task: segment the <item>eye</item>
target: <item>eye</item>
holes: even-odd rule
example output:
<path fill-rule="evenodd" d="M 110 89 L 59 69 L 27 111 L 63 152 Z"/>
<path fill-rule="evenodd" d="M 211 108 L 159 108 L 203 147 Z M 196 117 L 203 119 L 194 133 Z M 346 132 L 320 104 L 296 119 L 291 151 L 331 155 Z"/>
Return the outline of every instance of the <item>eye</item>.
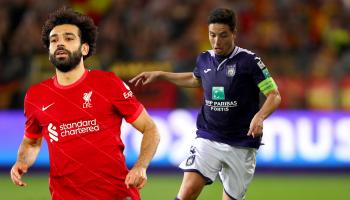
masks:
<path fill-rule="evenodd" d="M 50 39 L 50 43 L 53 43 L 57 42 L 57 39 Z"/>

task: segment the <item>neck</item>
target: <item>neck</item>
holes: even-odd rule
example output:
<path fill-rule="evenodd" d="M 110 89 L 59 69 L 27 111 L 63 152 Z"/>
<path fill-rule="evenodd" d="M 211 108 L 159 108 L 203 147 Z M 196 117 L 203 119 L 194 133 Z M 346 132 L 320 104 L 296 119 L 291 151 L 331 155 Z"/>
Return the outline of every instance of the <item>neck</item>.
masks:
<path fill-rule="evenodd" d="M 68 72 L 62 72 L 56 69 L 57 80 L 59 84 L 63 86 L 67 86 L 72 84 L 77 81 L 82 77 L 85 72 L 85 68 L 82 60 L 74 69 Z"/>
<path fill-rule="evenodd" d="M 234 49 L 235 49 L 235 45 L 233 44 L 229 51 L 225 56 L 226 57 L 230 56 Z"/>

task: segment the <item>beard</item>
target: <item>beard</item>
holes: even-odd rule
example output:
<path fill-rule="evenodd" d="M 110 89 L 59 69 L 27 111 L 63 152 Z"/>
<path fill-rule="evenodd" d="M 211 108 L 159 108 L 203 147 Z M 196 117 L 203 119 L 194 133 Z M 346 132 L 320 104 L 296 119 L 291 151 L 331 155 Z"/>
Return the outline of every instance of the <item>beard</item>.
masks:
<path fill-rule="evenodd" d="M 78 49 L 78 50 L 71 52 L 66 49 L 62 47 L 57 48 L 53 55 L 50 52 L 49 59 L 50 61 L 56 68 L 57 69 L 62 72 L 68 72 L 76 68 L 80 62 L 83 55 L 82 56 L 81 49 L 81 45 Z M 56 58 L 56 52 L 60 50 L 63 51 L 67 54 L 67 57 L 65 58 Z"/>

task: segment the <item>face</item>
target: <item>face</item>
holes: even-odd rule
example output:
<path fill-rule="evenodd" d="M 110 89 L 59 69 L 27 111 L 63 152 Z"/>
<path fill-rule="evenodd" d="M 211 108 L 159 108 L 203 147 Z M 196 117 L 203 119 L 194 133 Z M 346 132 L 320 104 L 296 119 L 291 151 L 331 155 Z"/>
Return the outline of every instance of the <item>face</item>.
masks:
<path fill-rule="evenodd" d="M 235 33 L 230 30 L 229 26 L 225 24 L 214 23 L 209 25 L 209 40 L 211 44 L 212 48 L 217 55 L 224 56 L 228 54 L 232 51 L 234 47 Z"/>
<path fill-rule="evenodd" d="M 54 66 L 61 72 L 68 72 L 72 70 L 77 67 L 79 63 L 83 61 L 83 55 L 87 55 L 88 51 L 88 44 L 81 44 L 81 40 L 79 34 L 79 30 L 77 26 L 68 24 L 62 24 L 64 25 L 59 25 L 53 28 L 50 33 L 49 38 L 50 43 L 49 48 L 49 59 Z"/>

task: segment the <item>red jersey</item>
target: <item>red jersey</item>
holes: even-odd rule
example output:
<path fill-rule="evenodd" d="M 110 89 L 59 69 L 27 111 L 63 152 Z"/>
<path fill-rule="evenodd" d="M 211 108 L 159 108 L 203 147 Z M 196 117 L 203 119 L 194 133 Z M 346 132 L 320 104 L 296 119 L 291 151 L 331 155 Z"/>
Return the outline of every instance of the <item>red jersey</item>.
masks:
<path fill-rule="evenodd" d="M 138 190 L 134 188 L 128 190 L 124 182 L 128 171 L 123 153 L 124 145 L 120 136 L 120 130 L 122 118 L 130 123 L 137 119 L 144 107 L 137 100 L 126 84 L 112 73 L 95 70 L 91 71 L 85 71 L 84 75 L 74 84 L 67 86 L 62 86 L 58 84 L 56 76 L 33 86 L 28 91 L 25 98 L 25 114 L 26 118 L 25 135 L 30 138 L 37 138 L 44 137 L 48 144 L 50 160 L 50 176 L 49 183 L 52 200 L 80 200 L 99 199 L 108 200 L 112 199 L 120 200 L 129 199 L 136 200 L 140 199 Z"/>

